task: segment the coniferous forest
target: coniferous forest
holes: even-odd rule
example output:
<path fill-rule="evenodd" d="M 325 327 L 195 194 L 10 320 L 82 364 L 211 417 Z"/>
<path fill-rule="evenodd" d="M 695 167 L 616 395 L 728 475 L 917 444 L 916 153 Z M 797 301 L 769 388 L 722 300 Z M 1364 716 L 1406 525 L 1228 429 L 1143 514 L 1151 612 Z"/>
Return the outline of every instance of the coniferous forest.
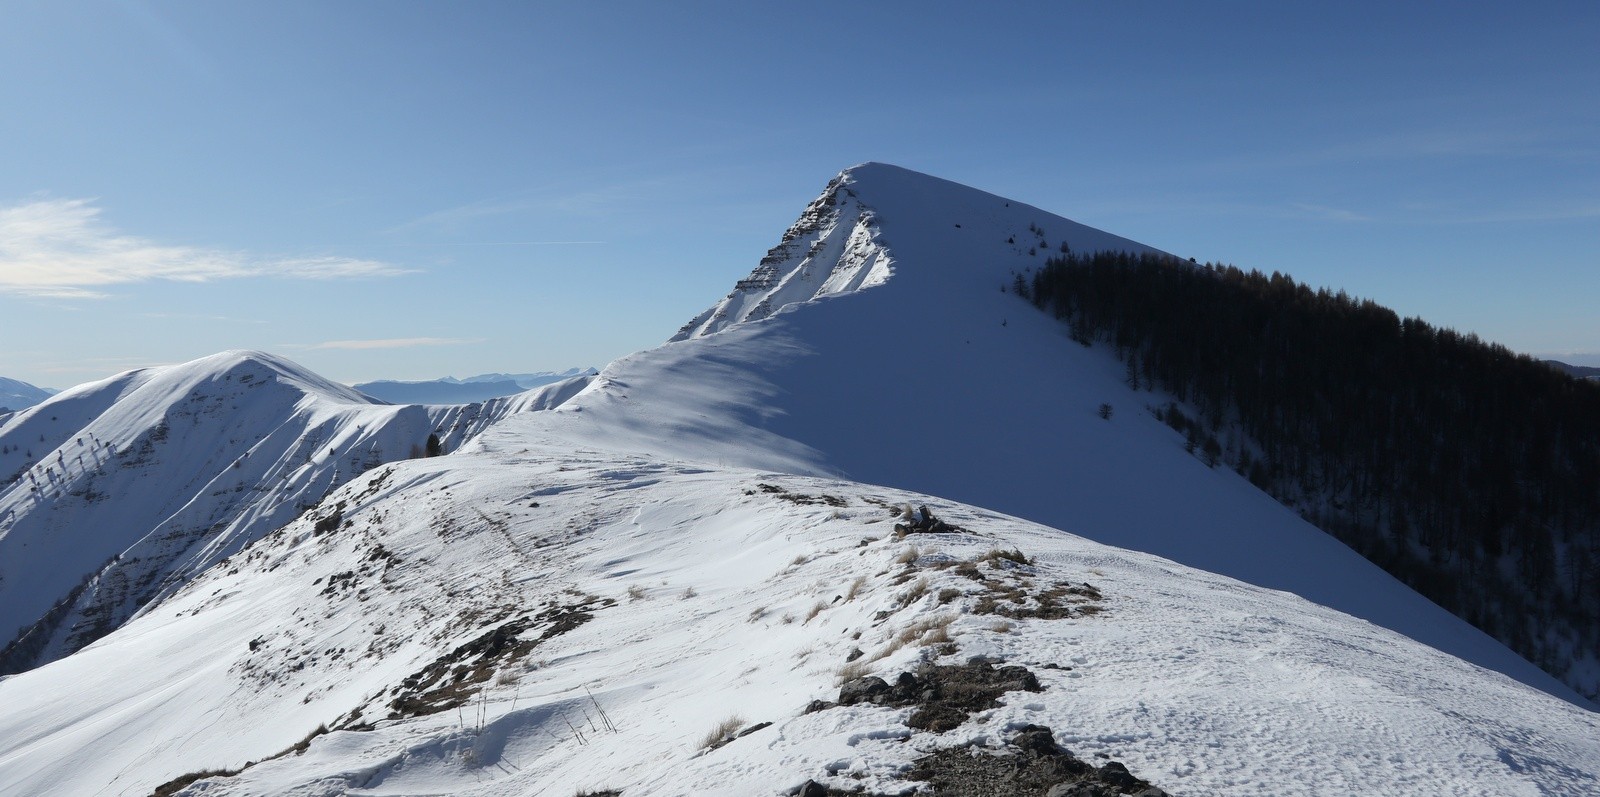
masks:
<path fill-rule="evenodd" d="M 1186 448 L 1210 465 L 1230 467 L 1435 602 L 1479 627 L 1591 698 L 1596 697 L 1595 663 L 1600 657 L 1600 384 L 1575 379 L 1540 361 L 1360 299 L 1299 284 L 1287 276 L 1186 262 L 1167 256 L 1068 252 L 1029 275 L 1017 275 L 1010 288 L 1064 321 L 1077 342 L 1114 345 L 1132 387 L 1168 394 L 1152 403 L 1156 415 L 1187 438 Z"/>

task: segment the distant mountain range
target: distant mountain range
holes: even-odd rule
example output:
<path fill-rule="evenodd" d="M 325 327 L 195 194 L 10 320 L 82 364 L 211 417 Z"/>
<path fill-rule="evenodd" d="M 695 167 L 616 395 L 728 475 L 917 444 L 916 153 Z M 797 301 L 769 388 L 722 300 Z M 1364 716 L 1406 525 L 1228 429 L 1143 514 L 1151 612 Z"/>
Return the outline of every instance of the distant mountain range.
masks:
<path fill-rule="evenodd" d="M 380 380 L 352 385 L 355 389 L 368 396 L 394 404 L 418 404 L 447 405 L 477 403 L 493 398 L 511 395 L 533 388 L 586 374 L 596 373 L 593 368 L 573 368 L 560 372 L 544 372 L 509 374 L 501 373 L 483 374 L 462 379 L 450 377 L 427 381 L 410 381 Z"/>
<path fill-rule="evenodd" d="M 1600 367 L 1582 366 L 1570 364 L 1555 360 L 1545 360 L 1546 363 L 1573 376 L 1584 379 L 1600 379 Z"/>
<path fill-rule="evenodd" d="M 20 410 L 34 405 L 53 395 L 56 391 L 38 387 L 22 381 L 0 377 L 0 412 Z"/>

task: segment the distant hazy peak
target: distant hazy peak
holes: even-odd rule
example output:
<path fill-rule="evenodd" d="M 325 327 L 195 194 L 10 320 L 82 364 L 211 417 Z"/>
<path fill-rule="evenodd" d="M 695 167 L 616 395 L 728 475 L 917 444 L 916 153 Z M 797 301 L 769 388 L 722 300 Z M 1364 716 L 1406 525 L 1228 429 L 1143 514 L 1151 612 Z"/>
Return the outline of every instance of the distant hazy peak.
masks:
<path fill-rule="evenodd" d="M 12 410 L 21 410 L 45 400 L 55 392 L 22 381 L 8 378 L 0 377 L 0 407 Z"/>

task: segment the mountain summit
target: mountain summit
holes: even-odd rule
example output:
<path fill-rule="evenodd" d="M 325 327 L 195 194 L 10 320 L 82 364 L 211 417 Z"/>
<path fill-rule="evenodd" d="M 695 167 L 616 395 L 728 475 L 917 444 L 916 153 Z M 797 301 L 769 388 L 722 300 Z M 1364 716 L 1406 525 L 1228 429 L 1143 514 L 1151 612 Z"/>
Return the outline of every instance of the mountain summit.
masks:
<path fill-rule="evenodd" d="M 1015 268 L 1035 265 L 1058 250 L 1156 252 L 1149 247 L 983 191 L 888 164 L 868 163 L 849 168 L 832 180 L 746 278 L 739 281 L 728 297 L 687 323 L 672 340 L 706 336 L 738 323 L 764 318 L 791 304 L 886 284 L 900 262 L 914 264 L 911 272 L 897 279 L 896 292 L 907 293 L 925 285 L 936 291 L 948 289 L 950 282 L 969 283 L 999 265 Z M 914 234 L 897 234 L 892 244 L 881 235 L 881 208 L 889 208 L 890 218 L 914 223 Z M 1050 236 L 1033 235 L 1035 227 L 1050 223 Z"/>
<path fill-rule="evenodd" d="M 491 403 L 472 421 L 427 420 L 463 431 L 447 455 L 383 462 L 336 486 L 325 479 L 308 507 L 150 600 L 135 618 L 78 651 L 0 681 L 0 791 L 181 795 L 354 794 L 564 795 L 991 794 L 997 781 L 1055 794 L 1583 794 L 1600 781 L 1600 719 L 1564 687 L 1394 581 L 1229 471 L 1205 466 L 1126 383 L 1113 352 L 1085 347 L 1005 287 L 1052 251 L 1140 247 L 1024 205 L 898 168 L 869 163 L 841 174 L 748 280 L 667 344 L 617 360 L 603 370 Z M 195 452 L 256 430 L 243 419 L 225 428 L 108 399 L 82 417 L 165 417 L 172 450 Z M 418 409 L 311 400 L 305 402 L 351 432 Z M 185 493 L 222 523 L 234 485 L 225 468 L 219 488 Z M 203 403 L 244 401 L 225 378 L 201 380 Z M 139 493 L 120 488 L 106 504 L 139 506 Z M 243 483 L 272 487 L 271 470 Z"/>

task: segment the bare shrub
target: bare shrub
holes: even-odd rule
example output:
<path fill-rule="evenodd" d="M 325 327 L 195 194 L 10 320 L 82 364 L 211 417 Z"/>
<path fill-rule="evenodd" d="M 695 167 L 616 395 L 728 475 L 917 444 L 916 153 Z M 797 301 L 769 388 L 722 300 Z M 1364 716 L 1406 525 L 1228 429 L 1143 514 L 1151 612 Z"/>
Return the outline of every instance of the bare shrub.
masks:
<path fill-rule="evenodd" d="M 909 565 L 915 563 L 921 555 L 919 548 L 913 544 L 903 551 L 895 560 L 896 564 Z"/>
<path fill-rule="evenodd" d="M 646 590 L 642 585 L 630 585 L 627 589 L 627 593 L 631 601 L 639 601 L 645 599 L 646 595 Z"/>

